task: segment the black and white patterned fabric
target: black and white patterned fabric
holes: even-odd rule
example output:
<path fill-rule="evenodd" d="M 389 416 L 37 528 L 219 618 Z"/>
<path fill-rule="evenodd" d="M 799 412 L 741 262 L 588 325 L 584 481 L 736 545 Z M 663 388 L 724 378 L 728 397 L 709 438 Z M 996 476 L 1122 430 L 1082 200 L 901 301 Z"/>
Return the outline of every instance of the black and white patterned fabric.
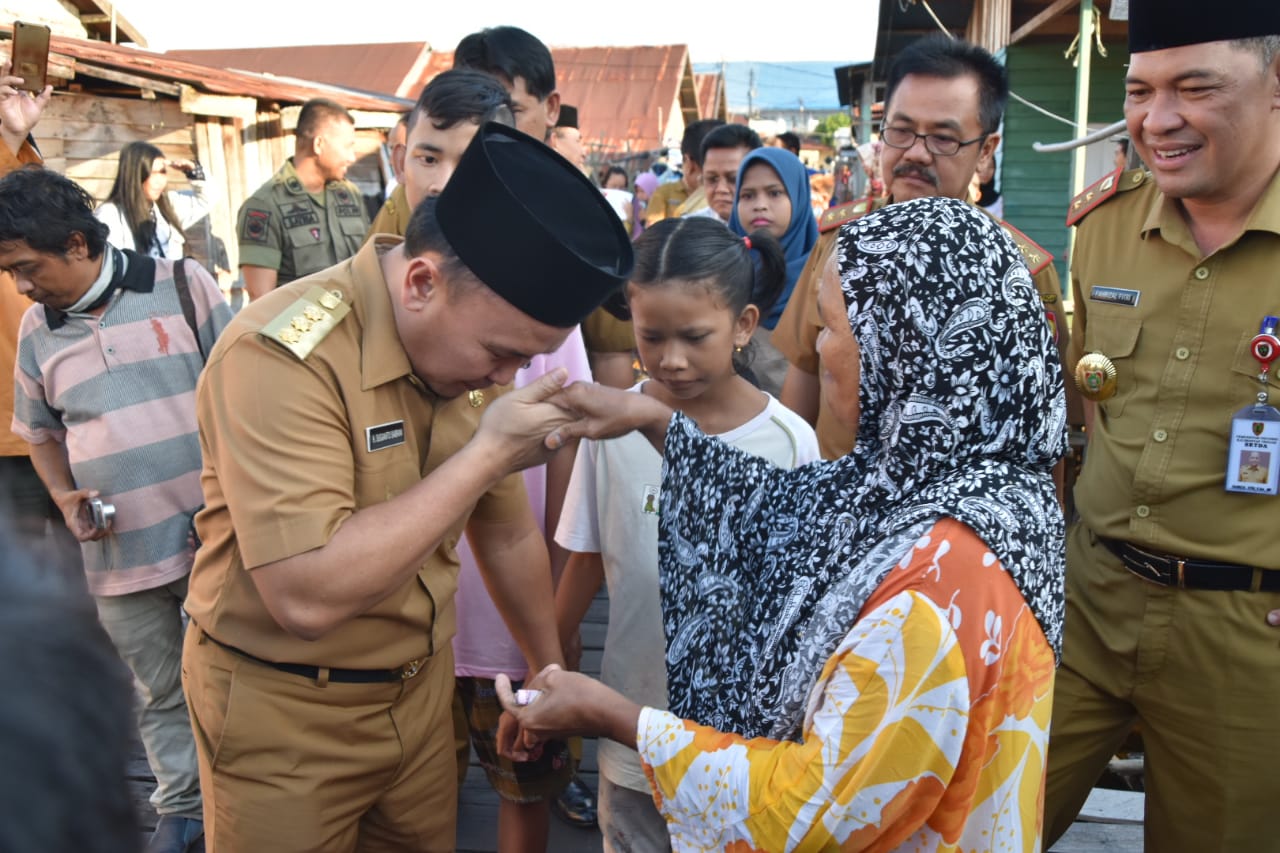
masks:
<path fill-rule="evenodd" d="M 838 263 L 849 319 L 861 352 L 860 424 L 855 449 L 844 458 L 786 472 L 703 434 L 683 414 L 674 416 L 666 439 L 660 536 L 661 587 L 671 711 L 683 717 L 744 736 L 799 737 L 808 690 L 884 576 L 937 519 L 950 516 L 970 526 L 1013 577 L 1057 655 L 1063 618 L 1064 526 L 1050 469 L 1067 449 L 1061 369 L 1036 289 L 1017 249 L 994 220 L 964 202 L 934 198 L 892 205 L 845 225 L 839 237 Z"/>

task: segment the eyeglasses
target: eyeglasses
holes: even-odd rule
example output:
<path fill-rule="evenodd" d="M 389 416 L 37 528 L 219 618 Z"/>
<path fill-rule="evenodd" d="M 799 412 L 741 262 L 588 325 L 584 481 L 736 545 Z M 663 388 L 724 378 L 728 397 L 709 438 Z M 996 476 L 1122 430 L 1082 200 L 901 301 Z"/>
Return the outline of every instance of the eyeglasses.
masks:
<path fill-rule="evenodd" d="M 988 133 L 967 141 L 958 140 L 950 136 L 931 134 L 919 134 L 906 128 L 881 126 L 881 140 L 888 146 L 903 150 L 911 148 L 918 138 L 924 140 L 924 145 L 927 151 L 937 156 L 954 156 L 964 147 L 983 141 Z"/>

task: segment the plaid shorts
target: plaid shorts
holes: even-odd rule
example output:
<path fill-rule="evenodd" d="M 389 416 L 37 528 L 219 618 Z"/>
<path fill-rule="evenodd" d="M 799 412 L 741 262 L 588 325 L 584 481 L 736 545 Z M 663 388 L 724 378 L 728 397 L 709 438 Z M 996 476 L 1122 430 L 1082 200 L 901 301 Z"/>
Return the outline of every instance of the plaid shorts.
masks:
<path fill-rule="evenodd" d="M 503 799 L 518 803 L 540 802 L 554 798 L 568 785 L 577 764 L 571 758 L 565 741 L 547 741 L 538 760 L 517 763 L 499 754 L 496 743 L 498 724 L 502 709 L 496 695 L 493 680 L 478 677 L 460 676 L 455 678 L 456 689 L 474 749 L 492 787 Z M 513 688 L 519 688 L 522 682 L 513 682 Z"/>

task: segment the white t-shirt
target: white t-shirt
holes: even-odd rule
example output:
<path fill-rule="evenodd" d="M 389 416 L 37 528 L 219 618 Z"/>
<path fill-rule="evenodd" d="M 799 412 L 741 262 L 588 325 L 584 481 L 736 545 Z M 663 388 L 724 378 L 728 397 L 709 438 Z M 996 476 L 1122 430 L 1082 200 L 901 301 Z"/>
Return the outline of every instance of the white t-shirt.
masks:
<path fill-rule="evenodd" d="M 456 675 L 492 679 L 501 672 L 514 679 L 523 679 L 527 673 L 527 663 L 488 592 L 465 535 L 456 546 L 460 564 L 457 592 L 455 598 L 457 627 L 453 642 Z M 567 383 L 592 380 L 586 352 L 579 328 L 575 327 L 565 342 L 554 353 L 534 356 L 529 365 L 517 371 L 514 382 L 516 388 L 524 387 L 557 367 L 565 367 L 569 374 Z M 546 467 L 541 465 L 523 471 L 526 489 L 539 531 L 544 526 L 546 498 Z"/>
<path fill-rule="evenodd" d="M 207 188 L 208 181 L 191 181 L 193 192 L 181 191 L 169 191 L 167 195 L 183 229 L 189 229 L 209 213 L 212 200 Z M 147 253 L 152 257 L 176 260 L 184 256 L 185 240 L 153 206 L 152 215 L 155 221 L 157 246 L 153 246 Z M 135 249 L 135 240 L 122 211 L 112 202 L 105 202 L 95 210 L 95 217 L 109 227 L 108 241 L 118 247 Z"/>
<path fill-rule="evenodd" d="M 601 553 L 611 604 L 600 679 L 639 704 L 665 709 L 667 705 L 664 638 L 658 584 L 658 527 L 662 458 L 645 437 L 636 433 L 605 441 L 581 441 L 555 540 L 572 552 Z M 801 417 L 770 396 L 762 412 L 737 428 L 717 436 L 728 443 L 789 469 L 820 458 L 814 431 Z M 615 784 L 643 793 L 650 790 L 635 750 L 601 738 L 597 753 L 600 772 Z"/>

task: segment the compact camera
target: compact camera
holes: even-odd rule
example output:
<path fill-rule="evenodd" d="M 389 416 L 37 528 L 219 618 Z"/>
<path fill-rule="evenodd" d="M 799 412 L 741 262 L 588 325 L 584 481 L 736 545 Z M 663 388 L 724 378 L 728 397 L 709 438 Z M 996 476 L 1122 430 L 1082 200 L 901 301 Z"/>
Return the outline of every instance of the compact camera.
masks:
<path fill-rule="evenodd" d="M 114 505 L 99 498 L 93 498 L 86 501 L 82 506 L 83 518 L 97 531 L 105 531 L 111 527 L 116 511 Z"/>

